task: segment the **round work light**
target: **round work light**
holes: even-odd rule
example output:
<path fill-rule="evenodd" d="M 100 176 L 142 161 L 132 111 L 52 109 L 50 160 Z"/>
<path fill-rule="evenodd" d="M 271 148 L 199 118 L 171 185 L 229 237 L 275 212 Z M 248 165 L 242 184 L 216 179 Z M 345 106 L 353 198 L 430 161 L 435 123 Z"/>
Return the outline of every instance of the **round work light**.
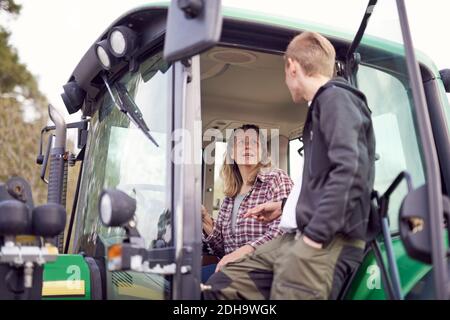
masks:
<path fill-rule="evenodd" d="M 112 28 L 108 36 L 108 42 L 111 49 L 112 54 L 116 57 L 122 57 L 131 54 L 135 49 L 137 45 L 137 37 L 136 33 L 128 27 L 124 26 L 118 26 L 113 28 Z"/>
<path fill-rule="evenodd" d="M 95 53 L 102 67 L 107 70 L 110 70 L 112 67 L 116 62 L 116 60 L 114 56 L 110 53 L 110 49 L 107 40 L 103 40 L 95 44 Z"/>
<path fill-rule="evenodd" d="M 99 203 L 99 209 L 100 219 L 105 226 L 112 227 L 117 227 L 122 226 L 129 222 L 133 217 L 135 213 L 136 207 L 136 200 L 132 198 L 122 191 L 115 189 L 105 189 L 100 196 Z"/>

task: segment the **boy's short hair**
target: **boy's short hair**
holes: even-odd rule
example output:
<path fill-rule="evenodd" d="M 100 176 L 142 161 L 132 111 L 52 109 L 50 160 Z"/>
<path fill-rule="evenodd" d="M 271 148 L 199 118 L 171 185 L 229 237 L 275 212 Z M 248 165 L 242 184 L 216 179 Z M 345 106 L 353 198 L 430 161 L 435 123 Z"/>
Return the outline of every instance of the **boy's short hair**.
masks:
<path fill-rule="evenodd" d="M 331 42 L 321 35 L 315 32 L 303 32 L 292 39 L 286 50 L 285 56 L 286 66 L 287 64 L 287 57 L 297 61 L 303 69 L 304 72 L 309 76 L 318 74 L 332 78 L 334 74 L 336 52 Z"/>

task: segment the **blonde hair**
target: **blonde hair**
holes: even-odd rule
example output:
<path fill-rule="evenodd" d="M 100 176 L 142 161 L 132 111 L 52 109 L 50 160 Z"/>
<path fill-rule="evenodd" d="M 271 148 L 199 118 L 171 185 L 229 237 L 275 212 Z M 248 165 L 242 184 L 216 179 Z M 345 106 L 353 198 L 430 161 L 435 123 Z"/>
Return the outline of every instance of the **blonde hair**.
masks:
<path fill-rule="evenodd" d="M 298 62 L 307 76 L 316 75 L 321 75 L 332 78 L 334 74 L 336 52 L 333 45 L 323 36 L 315 32 L 303 32 L 292 39 L 286 50 L 285 57 L 286 65 L 288 62 L 288 57 Z"/>
<path fill-rule="evenodd" d="M 259 144 L 262 149 L 262 155 L 260 160 L 251 173 L 248 181 L 244 181 L 248 184 L 253 184 L 259 172 L 264 168 L 271 168 L 271 162 L 267 154 L 267 143 L 265 137 L 260 131 L 258 126 L 249 124 L 247 124 L 234 130 L 228 142 L 223 164 L 221 170 L 220 175 L 224 182 L 224 194 L 228 197 L 235 197 L 240 191 L 244 182 L 239 170 L 237 163 L 232 159 L 231 154 L 233 153 L 235 136 L 238 129 L 245 131 L 252 129 L 255 130 L 258 136 Z"/>

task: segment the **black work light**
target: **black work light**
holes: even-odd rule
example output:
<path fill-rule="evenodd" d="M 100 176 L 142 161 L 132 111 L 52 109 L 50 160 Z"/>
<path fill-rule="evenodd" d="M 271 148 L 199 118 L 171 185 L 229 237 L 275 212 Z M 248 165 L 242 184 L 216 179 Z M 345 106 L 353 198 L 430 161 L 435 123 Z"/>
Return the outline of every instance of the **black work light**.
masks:
<path fill-rule="evenodd" d="M 71 114 L 76 112 L 81 109 L 86 93 L 75 81 L 70 81 L 63 86 L 64 93 L 61 94 L 61 96 L 68 112 Z"/>
<path fill-rule="evenodd" d="M 137 45 L 138 38 L 136 33 L 128 27 L 124 26 L 118 26 L 111 29 L 108 36 L 108 42 L 111 49 L 112 54 L 116 57 L 123 57 L 131 54 L 135 49 Z"/>
<path fill-rule="evenodd" d="M 122 226 L 129 222 L 133 217 L 135 213 L 136 207 L 136 200 L 132 198 L 122 191 L 115 189 L 107 189 L 102 192 L 99 201 L 99 208 L 100 218 L 102 222 L 105 226 L 112 227 L 117 227 Z"/>

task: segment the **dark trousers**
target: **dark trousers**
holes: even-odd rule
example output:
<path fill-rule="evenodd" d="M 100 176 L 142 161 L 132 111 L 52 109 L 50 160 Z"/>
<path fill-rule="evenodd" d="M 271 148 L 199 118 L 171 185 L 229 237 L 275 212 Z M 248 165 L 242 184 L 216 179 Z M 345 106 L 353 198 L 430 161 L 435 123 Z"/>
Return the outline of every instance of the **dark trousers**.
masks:
<path fill-rule="evenodd" d="M 226 265 L 221 271 L 213 274 L 207 282 L 203 294 L 206 299 L 273 299 L 336 299 L 346 279 L 362 262 L 365 244 L 362 240 L 347 239 L 338 235 L 324 249 L 316 249 L 306 244 L 302 238 L 292 233 L 287 233 L 259 247 L 251 254 Z"/>

